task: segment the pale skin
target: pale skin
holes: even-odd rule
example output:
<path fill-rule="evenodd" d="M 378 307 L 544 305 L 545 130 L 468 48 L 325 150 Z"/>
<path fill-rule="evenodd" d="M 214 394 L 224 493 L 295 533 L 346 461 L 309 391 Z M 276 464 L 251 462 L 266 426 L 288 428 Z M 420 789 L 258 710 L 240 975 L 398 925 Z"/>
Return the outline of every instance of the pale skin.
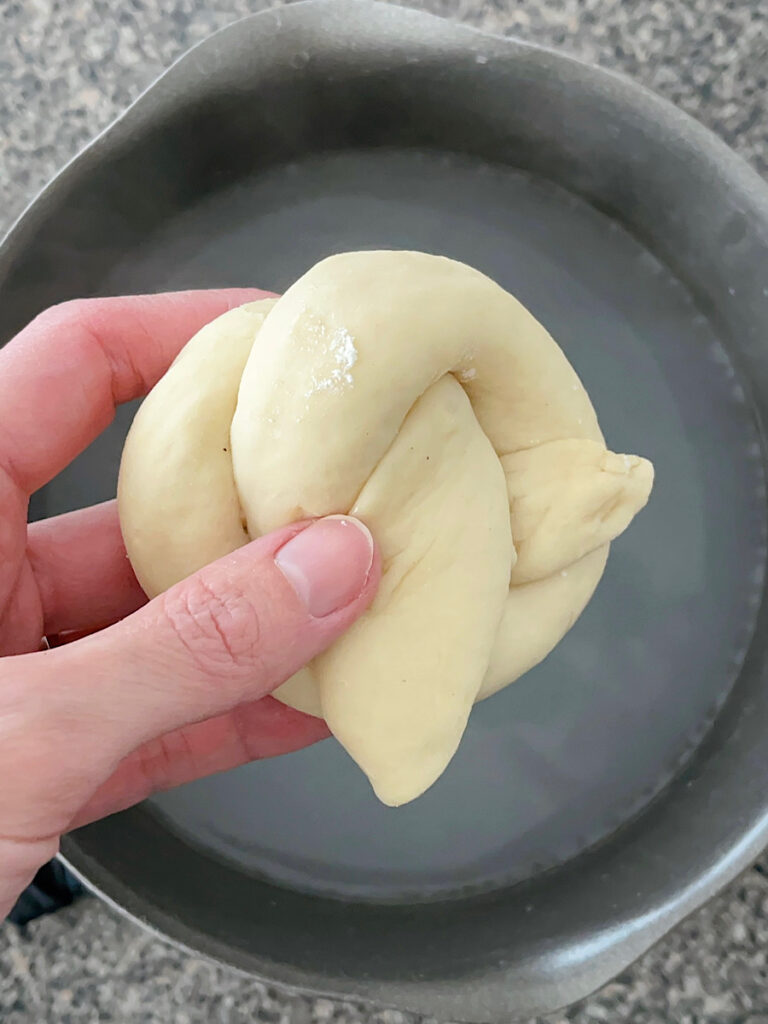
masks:
<path fill-rule="evenodd" d="M 254 541 L 147 603 L 127 560 L 113 501 L 27 526 L 28 499 L 79 454 L 111 421 L 117 405 L 148 393 L 183 345 L 201 326 L 231 307 L 266 296 L 261 291 L 239 289 L 67 302 L 42 313 L 0 352 L 0 661 L 0 920 L 41 866 L 57 852 L 62 833 L 129 806 L 155 792 L 256 759 L 291 752 L 327 736 L 325 724 L 273 700 L 268 694 L 341 634 L 372 601 L 380 574 L 379 558 L 369 534 L 348 518 L 294 524 Z M 53 649 L 40 650 L 45 636 Z"/>

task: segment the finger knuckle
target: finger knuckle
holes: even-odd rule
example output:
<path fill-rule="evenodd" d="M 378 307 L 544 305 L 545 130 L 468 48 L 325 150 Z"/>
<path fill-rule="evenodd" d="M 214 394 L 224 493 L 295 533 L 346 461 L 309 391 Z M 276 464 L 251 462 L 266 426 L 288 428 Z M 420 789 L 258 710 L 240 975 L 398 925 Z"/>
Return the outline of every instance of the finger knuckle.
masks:
<path fill-rule="evenodd" d="M 48 307 L 36 316 L 33 323 L 39 326 L 50 327 L 77 324 L 88 319 L 93 305 L 93 299 L 74 298 L 66 300 Z"/>
<path fill-rule="evenodd" d="M 146 743 L 133 754 L 134 765 L 143 782 L 143 790 L 147 796 L 156 791 L 171 788 L 175 779 L 180 776 L 192 778 L 199 773 L 194 751 L 186 730 L 182 728 L 162 735 Z"/>
<path fill-rule="evenodd" d="M 262 632 L 261 615 L 250 596 L 230 581 L 225 588 L 207 579 L 203 572 L 163 595 L 164 612 L 173 635 L 192 658 L 198 668 L 207 674 L 218 674 L 235 670 L 251 673 L 260 666 L 259 650 Z"/>

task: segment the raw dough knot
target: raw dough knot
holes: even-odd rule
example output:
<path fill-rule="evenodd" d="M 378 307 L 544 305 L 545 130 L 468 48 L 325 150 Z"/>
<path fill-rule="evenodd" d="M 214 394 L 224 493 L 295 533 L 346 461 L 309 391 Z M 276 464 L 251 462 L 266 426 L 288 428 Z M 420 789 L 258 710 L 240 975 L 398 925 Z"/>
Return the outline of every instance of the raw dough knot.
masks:
<path fill-rule="evenodd" d="M 384 575 L 374 604 L 340 641 L 277 691 L 276 697 L 324 718 L 387 804 L 398 805 L 417 797 L 441 775 L 459 743 L 473 703 L 507 685 L 545 657 L 579 616 L 602 575 L 610 544 L 648 499 L 654 475 L 649 461 L 607 451 L 588 395 L 560 348 L 519 302 L 483 274 L 455 261 L 420 253 L 380 251 L 336 255 L 316 265 L 279 299 L 252 303 L 226 313 L 198 332 L 143 403 L 125 445 L 119 487 L 120 516 L 129 558 L 150 597 L 258 535 L 302 517 L 348 512 L 368 523 L 381 549 Z"/>

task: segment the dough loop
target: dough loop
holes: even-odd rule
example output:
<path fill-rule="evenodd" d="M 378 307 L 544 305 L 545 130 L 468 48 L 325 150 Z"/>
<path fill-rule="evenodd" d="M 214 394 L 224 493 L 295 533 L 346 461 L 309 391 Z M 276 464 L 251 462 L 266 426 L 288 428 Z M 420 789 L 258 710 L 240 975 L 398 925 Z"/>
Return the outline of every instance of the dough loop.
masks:
<path fill-rule="evenodd" d="M 302 517 L 348 512 L 366 521 L 380 545 L 384 573 L 373 607 L 334 646 L 276 692 L 286 703 L 325 718 L 334 734 L 369 777 L 380 800 L 395 806 L 416 798 L 440 776 L 458 746 L 473 703 L 496 692 L 542 660 L 578 618 L 602 575 L 610 543 L 648 500 L 654 473 L 647 460 L 607 452 L 590 399 L 560 348 L 520 303 L 484 275 L 458 262 L 421 253 L 380 251 L 336 255 L 316 265 L 280 298 L 237 307 L 206 326 L 192 339 L 140 408 L 124 448 L 119 487 L 120 516 L 128 554 L 144 590 L 152 597 L 201 567 L 263 533 Z"/>

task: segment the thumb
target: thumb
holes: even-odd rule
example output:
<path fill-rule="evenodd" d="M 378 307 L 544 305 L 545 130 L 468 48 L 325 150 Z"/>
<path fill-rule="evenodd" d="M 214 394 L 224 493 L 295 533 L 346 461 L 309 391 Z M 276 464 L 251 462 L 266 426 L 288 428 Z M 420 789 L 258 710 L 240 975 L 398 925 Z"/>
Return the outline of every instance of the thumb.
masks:
<path fill-rule="evenodd" d="M 281 684 L 337 638 L 372 601 L 381 569 L 372 536 L 364 525 L 351 517 L 334 516 L 277 530 L 211 564 L 164 593 L 116 626 L 47 654 L 59 657 L 68 701 L 74 700 L 101 732 L 112 725 L 127 750 L 170 730 L 226 712 L 241 703 L 258 699 Z"/>

